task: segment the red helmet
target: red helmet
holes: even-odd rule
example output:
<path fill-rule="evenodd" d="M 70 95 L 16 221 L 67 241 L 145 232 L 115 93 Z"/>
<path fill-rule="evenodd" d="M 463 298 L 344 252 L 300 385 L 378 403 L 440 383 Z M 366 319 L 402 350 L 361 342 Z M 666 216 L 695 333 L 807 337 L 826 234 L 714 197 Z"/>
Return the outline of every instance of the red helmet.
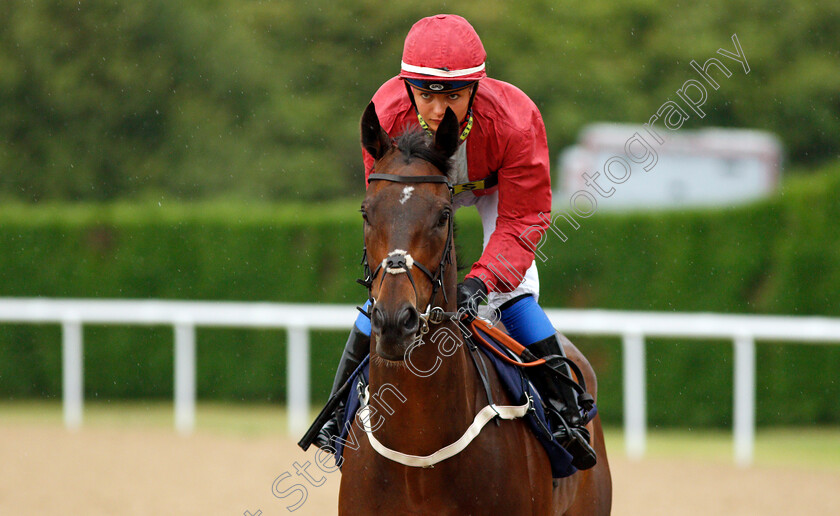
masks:
<path fill-rule="evenodd" d="M 405 40 L 400 77 L 418 88 L 434 92 L 450 91 L 462 88 L 486 76 L 485 68 L 486 52 L 477 33 L 467 20 L 460 16 L 441 14 L 421 19 L 413 25 Z"/>

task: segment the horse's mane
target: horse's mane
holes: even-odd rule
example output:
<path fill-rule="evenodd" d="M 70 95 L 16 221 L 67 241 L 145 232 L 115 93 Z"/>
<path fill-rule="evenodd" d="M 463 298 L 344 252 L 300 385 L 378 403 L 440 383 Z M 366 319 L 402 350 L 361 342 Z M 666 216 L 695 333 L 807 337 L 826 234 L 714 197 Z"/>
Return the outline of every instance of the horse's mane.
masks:
<path fill-rule="evenodd" d="M 418 126 L 410 126 L 397 137 L 397 147 L 402 153 L 406 164 L 411 163 L 412 159 L 417 158 L 427 162 L 439 169 L 443 175 L 448 177 L 450 168 L 449 159 L 443 152 L 436 148 L 424 130 Z"/>

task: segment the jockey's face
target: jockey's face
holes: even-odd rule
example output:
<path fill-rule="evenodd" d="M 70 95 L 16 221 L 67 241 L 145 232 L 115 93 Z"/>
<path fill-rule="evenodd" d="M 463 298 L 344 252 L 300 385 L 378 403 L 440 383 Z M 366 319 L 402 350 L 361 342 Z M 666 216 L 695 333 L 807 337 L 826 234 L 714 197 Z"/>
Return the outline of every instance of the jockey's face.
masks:
<path fill-rule="evenodd" d="M 452 91 L 444 93 L 431 93 L 423 91 L 411 86 L 412 93 L 418 110 L 423 119 L 425 120 L 432 131 L 436 131 L 448 107 L 452 109 L 456 115 L 459 123 L 464 121 L 467 113 L 472 86 L 468 86 L 459 90 Z"/>

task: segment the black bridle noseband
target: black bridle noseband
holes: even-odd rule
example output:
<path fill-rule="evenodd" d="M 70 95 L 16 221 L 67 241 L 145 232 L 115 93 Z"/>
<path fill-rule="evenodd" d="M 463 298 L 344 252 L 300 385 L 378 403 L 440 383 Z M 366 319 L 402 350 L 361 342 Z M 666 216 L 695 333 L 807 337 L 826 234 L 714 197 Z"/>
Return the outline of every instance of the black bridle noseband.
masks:
<path fill-rule="evenodd" d="M 439 290 L 443 293 L 444 303 L 448 302 L 446 292 L 442 284 L 443 278 L 447 265 L 451 265 L 451 251 L 453 243 L 453 219 L 450 215 L 448 224 L 446 241 L 441 259 L 434 274 L 425 266 L 414 260 L 407 251 L 399 250 L 393 250 L 372 272 L 368 263 L 366 246 L 364 247 L 362 261 L 364 268 L 365 279 L 356 280 L 368 289 L 371 310 L 375 302 L 371 295 L 371 288 L 374 280 L 380 272 L 383 272 L 380 281 L 380 288 L 387 274 L 395 274 L 406 273 L 415 292 L 415 306 L 419 301 L 416 284 L 410 271 L 415 266 L 428 277 L 432 285 L 432 291 L 425 312 L 419 316 L 423 323 L 420 328 L 420 334 L 428 333 L 428 323 L 437 324 L 444 322 L 448 318 L 457 317 L 458 312 L 446 312 L 439 306 L 432 306 Z M 453 187 L 445 176 L 402 176 L 393 174 L 373 173 L 368 176 L 368 182 L 379 180 L 401 183 L 439 183 L 447 186 L 451 202 L 453 195 Z M 369 317 L 369 313 L 362 311 Z"/>

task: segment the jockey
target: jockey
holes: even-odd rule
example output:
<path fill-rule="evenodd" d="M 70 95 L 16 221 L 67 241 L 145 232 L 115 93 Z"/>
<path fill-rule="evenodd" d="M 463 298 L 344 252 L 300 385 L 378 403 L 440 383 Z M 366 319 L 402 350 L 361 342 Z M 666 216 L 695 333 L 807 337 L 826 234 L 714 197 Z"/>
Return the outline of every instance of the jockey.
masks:
<path fill-rule="evenodd" d="M 462 124 L 461 144 L 452 159 L 453 184 L 470 183 L 452 199 L 456 208 L 475 205 L 481 217 L 484 235 L 483 252 L 457 289 L 458 305 L 474 314 L 480 301 L 485 299 L 491 310 L 496 310 L 509 334 L 537 356 L 565 355 L 561 338 L 538 303 L 539 287 L 534 251 L 550 220 L 551 198 L 549 156 L 544 125 L 537 106 L 519 89 L 507 83 L 488 78 L 485 71 L 485 50 L 475 30 L 463 17 L 452 15 L 437 15 L 419 20 L 410 30 L 405 40 L 400 74 L 384 83 L 373 97 L 382 128 L 393 137 L 410 125 L 418 123 L 431 134 L 436 130 L 449 106 Z M 574 458 L 573 464 L 579 469 L 593 467 L 596 458 L 581 416 L 577 395 L 571 387 L 555 379 L 545 368 L 528 368 L 529 377 L 546 401 L 554 435 Z M 332 390 L 337 391 L 369 351 L 371 326 L 368 318 L 360 314 L 351 333 L 340 361 Z M 340 428 L 335 418 L 323 427 L 315 442 L 322 447 L 328 445 Z M 374 158 L 363 150 L 366 178 L 373 171 Z"/>

